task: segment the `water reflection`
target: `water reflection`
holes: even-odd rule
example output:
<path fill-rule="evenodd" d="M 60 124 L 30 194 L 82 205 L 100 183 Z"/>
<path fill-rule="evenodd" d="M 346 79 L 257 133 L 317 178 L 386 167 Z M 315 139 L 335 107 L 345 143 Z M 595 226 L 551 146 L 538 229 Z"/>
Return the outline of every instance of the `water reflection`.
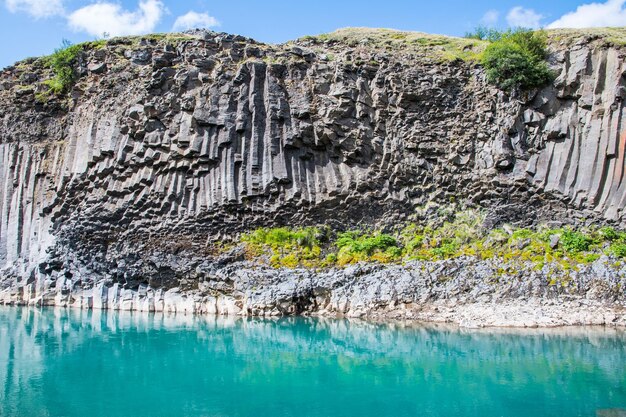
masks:
<path fill-rule="evenodd" d="M 272 320 L 162 315 L 78 310 L 1 308 L 0 313 L 0 415 L 20 416 L 73 415 L 113 416 L 124 415 L 311 415 L 429 415 L 462 416 L 595 415 L 599 411 L 626 407 L 626 335 L 620 330 L 605 328 L 570 328 L 543 330 L 462 330 L 447 326 L 420 326 L 398 323 L 384 324 L 350 320 L 288 319 Z"/>

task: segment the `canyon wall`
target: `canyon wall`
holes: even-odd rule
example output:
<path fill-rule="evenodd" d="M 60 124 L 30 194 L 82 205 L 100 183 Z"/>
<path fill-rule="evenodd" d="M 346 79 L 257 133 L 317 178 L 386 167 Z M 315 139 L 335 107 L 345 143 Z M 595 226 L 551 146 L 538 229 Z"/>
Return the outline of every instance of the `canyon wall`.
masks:
<path fill-rule="evenodd" d="M 260 225 L 328 224 L 339 229 L 361 225 L 389 226 L 411 218 L 419 206 L 454 204 L 486 209 L 491 226 L 506 222 L 524 225 L 547 221 L 571 224 L 608 223 L 624 226 L 626 205 L 624 101 L 626 97 L 624 49 L 601 36 L 550 34 L 550 65 L 557 77 L 552 86 L 512 96 L 486 84 L 483 68 L 473 61 L 447 57 L 444 41 L 403 42 L 396 31 L 361 30 L 355 42 L 341 36 L 307 38 L 281 45 L 268 45 L 238 36 L 199 31 L 186 34 L 110 40 L 92 44 L 79 56 L 78 81 L 66 98 L 47 95 L 41 82 L 52 75 L 38 60 L 26 60 L 0 73 L 0 262 L 4 289 L 34 285 L 42 293 L 61 277 L 83 286 L 103 278 L 128 285 L 172 277 L 180 284 L 181 252 L 189 259 L 206 257 L 208 243 Z M 482 43 L 464 39 L 462 52 L 479 51 Z"/>

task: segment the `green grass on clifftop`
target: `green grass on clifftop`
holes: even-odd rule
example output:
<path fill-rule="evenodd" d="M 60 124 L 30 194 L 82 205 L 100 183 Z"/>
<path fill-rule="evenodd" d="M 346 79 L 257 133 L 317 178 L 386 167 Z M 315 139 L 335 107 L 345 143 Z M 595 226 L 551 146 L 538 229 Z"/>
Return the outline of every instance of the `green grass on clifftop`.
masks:
<path fill-rule="evenodd" d="M 159 42 L 172 45 L 182 41 L 194 39 L 192 36 L 179 33 L 172 33 L 162 34 L 158 33 L 142 36 L 118 37 L 107 39 L 102 39 L 75 44 L 69 42 L 64 40 L 61 46 L 50 55 L 36 59 L 32 59 L 31 65 L 35 63 L 52 71 L 52 76 L 41 83 L 47 88 L 42 92 L 38 93 L 36 98 L 40 102 L 45 102 L 52 96 L 61 96 L 69 92 L 79 78 L 77 68 L 79 59 L 83 53 L 87 53 L 92 50 L 97 50 L 109 47 L 113 48 L 117 45 L 125 45 L 131 49 L 139 47 L 142 42 Z"/>
<path fill-rule="evenodd" d="M 319 35 L 302 37 L 297 41 L 307 41 L 315 43 L 323 43 L 331 48 L 335 45 L 344 45 L 354 48 L 360 47 L 390 52 L 408 53 L 420 57 L 449 61 L 457 59 L 476 62 L 480 61 L 483 57 L 483 53 L 492 41 L 500 39 L 503 32 L 487 29 L 482 37 L 468 36 L 463 38 L 417 32 L 378 28 L 361 28 L 356 27 L 340 29 L 336 31 Z M 548 49 L 556 49 L 570 46 L 578 42 L 598 42 L 619 47 L 626 46 L 626 28 L 592 28 L 579 30 L 571 29 L 560 29 L 540 31 L 546 35 L 546 45 Z M 496 37 L 489 37 L 490 34 L 498 33 Z"/>
<path fill-rule="evenodd" d="M 344 28 L 334 32 L 313 36 L 307 36 L 299 39 L 317 42 L 345 44 L 350 47 L 362 47 L 379 49 L 391 52 L 399 52 L 412 53 L 421 56 L 446 60 L 460 59 L 465 60 L 478 60 L 481 53 L 488 44 L 486 41 L 429 34 L 420 32 L 412 32 L 387 29 L 361 28 Z"/>
<path fill-rule="evenodd" d="M 566 47 L 579 42 L 587 42 L 598 41 L 603 42 L 608 45 L 619 47 L 626 46 L 626 27 L 606 27 L 602 28 L 570 29 L 555 29 L 546 31 L 548 38 L 548 44 L 553 48 Z"/>

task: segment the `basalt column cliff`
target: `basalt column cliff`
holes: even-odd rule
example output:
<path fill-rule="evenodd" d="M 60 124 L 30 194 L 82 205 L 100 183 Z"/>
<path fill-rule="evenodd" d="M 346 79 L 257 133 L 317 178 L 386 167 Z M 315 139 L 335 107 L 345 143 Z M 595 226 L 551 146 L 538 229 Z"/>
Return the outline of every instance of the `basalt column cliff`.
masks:
<path fill-rule="evenodd" d="M 481 50 L 480 41 L 380 30 L 352 29 L 278 45 L 266 45 L 238 36 L 200 31 L 177 35 L 114 39 L 85 47 L 79 58 L 78 80 L 66 97 L 42 95 L 42 82 L 51 77 L 50 70 L 31 58 L 0 73 L 0 266 L 4 268 L 0 280 L 5 302 L 86 303 L 92 306 L 122 301 L 123 292 L 165 291 L 173 287 L 202 292 L 202 283 L 209 283 L 212 298 L 227 294 L 232 305 L 221 309 L 240 312 L 250 295 L 233 296 L 233 281 L 205 251 L 210 243 L 262 225 L 327 224 L 339 228 L 361 225 L 385 226 L 408 219 L 418 206 L 455 202 L 486 210 L 491 225 L 506 223 L 526 225 L 544 221 L 625 225 L 626 81 L 625 48 L 600 34 L 550 33 L 550 66 L 557 78 L 544 89 L 509 95 L 487 84 L 483 68 L 468 56 Z M 302 299 L 316 297 L 290 288 L 285 311 L 298 312 L 311 306 Z"/>

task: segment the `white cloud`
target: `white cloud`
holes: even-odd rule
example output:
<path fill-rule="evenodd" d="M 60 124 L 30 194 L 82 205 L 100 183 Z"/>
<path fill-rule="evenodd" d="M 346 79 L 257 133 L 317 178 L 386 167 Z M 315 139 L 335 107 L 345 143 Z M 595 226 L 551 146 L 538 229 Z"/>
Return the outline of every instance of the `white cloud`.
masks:
<path fill-rule="evenodd" d="M 173 31 L 182 31 L 195 28 L 206 28 L 218 26 L 220 25 L 219 21 L 215 18 L 211 16 L 207 13 L 201 13 L 190 11 L 184 15 L 179 16 L 176 20 L 173 26 Z"/>
<path fill-rule="evenodd" d="M 624 7 L 625 0 L 609 0 L 604 3 L 592 3 L 581 5 L 574 11 L 566 14 L 554 22 L 548 25 L 549 28 L 578 28 L 595 27 L 618 26 L 626 26 L 626 10 Z"/>
<path fill-rule="evenodd" d="M 20 12 L 24 12 L 36 18 L 43 18 L 57 15 L 61 15 L 64 13 L 63 0 L 6 0 L 5 4 L 8 10 L 13 13 Z"/>
<path fill-rule="evenodd" d="M 512 27 L 516 27 L 531 28 L 533 29 L 541 27 L 541 20 L 545 17 L 531 9 L 526 9 L 520 6 L 516 6 L 510 10 L 506 17 L 507 23 Z"/>
<path fill-rule="evenodd" d="M 119 4 L 103 2 L 92 4 L 79 9 L 71 13 L 68 17 L 68 23 L 71 28 L 76 31 L 81 31 L 96 36 L 102 36 L 105 32 L 112 36 L 129 35 L 137 35 L 152 32 L 160 21 L 166 9 L 162 1 L 158 0 L 141 0 L 138 9 L 134 11 L 124 10 Z"/>
<path fill-rule="evenodd" d="M 483 16 L 481 20 L 481 23 L 488 26 L 492 26 L 496 24 L 498 22 L 499 18 L 499 12 L 496 10 L 491 10 L 487 11 Z"/>

